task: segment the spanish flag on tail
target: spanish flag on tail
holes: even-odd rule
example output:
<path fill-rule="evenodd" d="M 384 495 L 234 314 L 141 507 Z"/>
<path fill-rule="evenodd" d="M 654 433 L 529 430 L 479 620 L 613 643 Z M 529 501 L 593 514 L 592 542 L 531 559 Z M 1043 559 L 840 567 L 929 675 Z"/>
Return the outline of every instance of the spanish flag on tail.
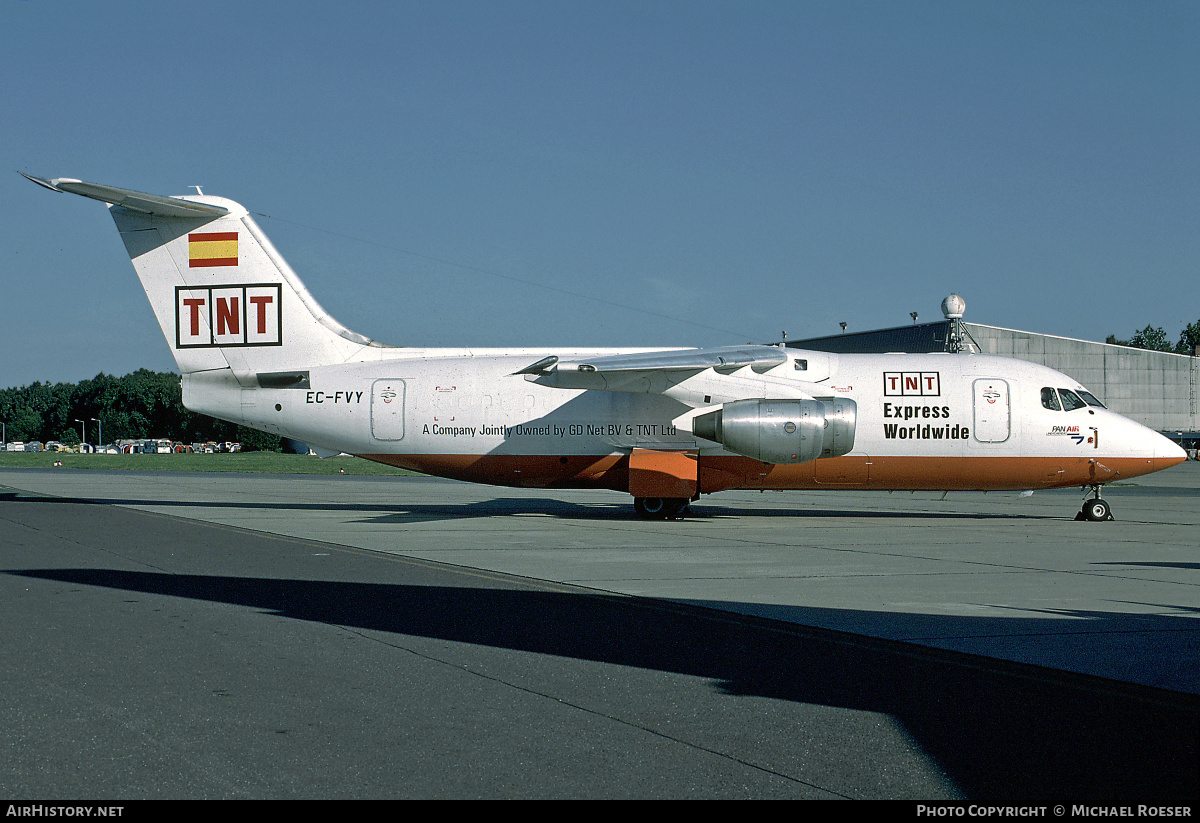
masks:
<path fill-rule="evenodd" d="M 206 267 L 238 266 L 238 231 L 226 232 L 192 233 L 188 235 L 189 268 Z"/>

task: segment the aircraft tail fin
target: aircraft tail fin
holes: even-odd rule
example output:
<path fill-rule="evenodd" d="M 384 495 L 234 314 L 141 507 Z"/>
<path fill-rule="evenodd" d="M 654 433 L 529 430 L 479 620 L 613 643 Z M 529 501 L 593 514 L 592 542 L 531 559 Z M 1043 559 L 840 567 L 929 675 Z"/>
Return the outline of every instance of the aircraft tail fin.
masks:
<path fill-rule="evenodd" d="M 64 178 L 46 179 L 22 175 L 53 191 L 76 194 L 106 202 L 182 374 L 230 368 L 244 386 L 257 385 L 260 375 L 279 375 L 311 366 L 341 362 L 360 356 L 364 347 L 378 344 L 341 326 L 314 300 L 300 280 L 244 208 L 231 200 L 199 194 L 173 197 L 148 194 Z"/>

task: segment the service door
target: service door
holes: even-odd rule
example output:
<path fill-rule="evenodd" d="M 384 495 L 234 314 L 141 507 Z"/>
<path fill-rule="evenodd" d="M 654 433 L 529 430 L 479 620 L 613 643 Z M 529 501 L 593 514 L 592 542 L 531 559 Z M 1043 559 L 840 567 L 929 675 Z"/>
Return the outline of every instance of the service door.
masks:
<path fill-rule="evenodd" d="M 974 408 L 974 437 L 978 442 L 993 443 L 1005 442 L 1009 437 L 1011 428 L 1009 387 L 1005 380 L 984 378 L 975 380 L 973 384 Z"/>
<path fill-rule="evenodd" d="M 870 457 L 862 452 L 852 452 L 836 458 L 821 458 L 813 461 L 815 482 L 823 486 L 829 485 L 856 486 L 866 485 L 869 480 Z"/>
<path fill-rule="evenodd" d="M 404 435 L 404 405 L 405 385 L 402 379 L 381 379 L 373 382 L 371 394 L 371 430 L 373 438 L 380 441 L 400 441 Z"/>

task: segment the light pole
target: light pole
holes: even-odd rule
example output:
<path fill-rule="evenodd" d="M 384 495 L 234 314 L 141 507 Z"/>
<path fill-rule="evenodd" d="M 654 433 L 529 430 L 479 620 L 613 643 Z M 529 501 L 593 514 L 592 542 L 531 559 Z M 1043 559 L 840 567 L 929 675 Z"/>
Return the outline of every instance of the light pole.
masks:
<path fill-rule="evenodd" d="M 98 440 L 97 446 L 98 448 L 103 446 L 102 427 L 101 421 L 97 418 L 91 418 L 92 421 L 97 422 Z"/>
<path fill-rule="evenodd" d="M 86 444 L 85 425 L 86 427 L 85 421 L 80 419 L 75 419 L 75 423 L 76 422 L 80 423 L 81 427 L 81 445 Z"/>

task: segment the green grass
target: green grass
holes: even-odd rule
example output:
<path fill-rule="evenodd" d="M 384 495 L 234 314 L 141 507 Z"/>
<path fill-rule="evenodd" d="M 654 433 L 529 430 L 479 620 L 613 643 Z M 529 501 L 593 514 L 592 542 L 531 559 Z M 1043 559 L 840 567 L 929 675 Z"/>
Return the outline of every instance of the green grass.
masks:
<path fill-rule="evenodd" d="M 333 474 L 385 476 L 392 475 L 412 475 L 416 473 L 352 457 L 334 457 L 325 459 L 309 456 L 268 452 L 251 452 L 224 454 L 143 454 L 121 455 L 96 454 L 0 452 L 0 468 L 52 468 L 60 461 L 63 468 L 117 470 L 263 473 L 290 474 Z"/>

